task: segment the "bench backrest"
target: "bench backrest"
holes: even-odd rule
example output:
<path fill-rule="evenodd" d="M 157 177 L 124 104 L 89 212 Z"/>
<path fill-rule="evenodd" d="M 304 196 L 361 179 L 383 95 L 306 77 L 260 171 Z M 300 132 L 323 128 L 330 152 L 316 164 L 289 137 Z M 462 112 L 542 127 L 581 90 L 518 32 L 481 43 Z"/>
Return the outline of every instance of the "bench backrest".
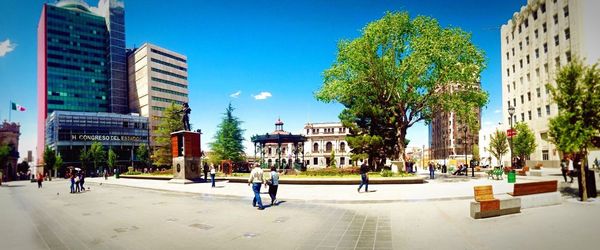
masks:
<path fill-rule="evenodd" d="M 514 189 L 512 194 L 513 196 L 517 196 L 535 194 L 552 192 L 556 192 L 557 191 L 557 187 L 558 185 L 556 179 L 551 181 L 532 182 L 528 183 L 515 183 L 514 185 Z"/>
<path fill-rule="evenodd" d="M 475 186 L 474 189 L 474 196 L 475 200 L 479 202 L 480 201 L 494 200 L 492 185 L 487 185 L 485 186 Z"/>

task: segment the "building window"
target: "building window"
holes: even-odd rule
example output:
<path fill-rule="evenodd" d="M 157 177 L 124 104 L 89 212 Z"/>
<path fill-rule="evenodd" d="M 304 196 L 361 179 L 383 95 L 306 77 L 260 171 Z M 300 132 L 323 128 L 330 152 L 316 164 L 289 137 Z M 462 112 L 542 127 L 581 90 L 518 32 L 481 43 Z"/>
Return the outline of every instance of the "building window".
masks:
<path fill-rule="evenodd" d="M 519 25 L 518 29 L 519 35 L 522 31 L 522 25 Z"/>
<path fill-rule="evenodd" d="M 329 153 L 330 152 L 332 151 L 332 144 L 331 142 L 327 142 L 325 146 L 325 152 Z"/>
<path fill-rule="evenodd" d="M 548 65 L 546 62 L 544 65 L 544 69 L 546 74 L 548 73 Z"/>
<path fill-rule="evenodd" d="M 541 92 L 539 87 L 537 88 L 536 89 L 536 95 L 539 99 L 541 96 Z"/>
<path fill-rule="evenodd" d="M 534 35 L 536 39 L 539 37 L 538 34 L 538 29 L 535 29 L 534 31 Z"/>
<path fill-rule="evenodd" d="M 537 20 L 538 16 L 537 12 L 537 8 L 535 11 L 533 11 L 532 15 L 534 20 Z"/>
<path fill-rule="evenodd" d="M 522 50 L 522 42 L 519 42 L 519 50 Z"/>
<path fill-rule="evenodd" d="M 513 106 L 517 107 L 516 106 L 516 98 L 513 98 Z"/>
<path fill-rule="evenodd" d="M 521 104 L 524 104 L 524 95 L 520 95 Z"/>
<path fill-rule="evenodd" d="M 532 120 L 532 115 L 531 111 L 528 111 L 528 119 L 531 120 Z"/>
<path fill-rule="evenodd" d="M 507 90 L 510 94 L 510 85 L 509 84 L 505 85 L 507 86 Z"/>
<path fill-rule="evenodd" d="M 513 90 L 516 90 L 516 83 L 514 80 L 512 84 L 513 84 Z"/>
<path fill-rule="evenodd" d="M 341 141 L 339 151 L 341 152 L 345 152 L 345 144 L 346 143 L 342 142 Z"/>
<path fill-rule="evenodd" d="M 569 15 L 569 10 L 568 6 L 566 6 L 564 8 L 563 7 L 564 17 L 568 17 Z"/>
<path fill-rule="evenodd" d="M 509 39 L 507 35 L 506 37 L 506 43 L 508 44 L 509 43 Z"/>
<path fill-rule="evenodd" d="M 519 60 L 520 68 L 523 68 L 523 60 L 521 60 L 523 59 Z"/>
<path fill-rule="evenodd" d="M 313 158 L 313 165 L 318 165 L 318 158 L 314 157 L 316 158 Z"/>
<path fill-rule="evenodd" d="M 561 67 L 560 66 L 560 57 L 556 57 L 555 60 L 556 69 L 557 68 Z"/>
<path fill-rule="evenodd" d="M 345 164 L 345 157 L 340 157 L 340 166 L 344 166 Z"/>
<path fill-rule="evenodd" d="M 521 121 L 524 122 L 525 120 L 525 114 L 523 113 L 521 113 Z"/>
<path fill-rule="evenodd" d="M 536 77 L 540 78 L 538 77 L 540 77 L 540 72 L 539 68 L 536 68 Z"/>
<path fill-rule="evenodd" d="M 531 93 L 529 92 L 527 92 L 527 95 L 528 101 L 531 101 Z"/>
<path fill-rule="evenodd" d="M 568 28 L 564 30 L 565 40 L 569 40 L 570 38 L 570 29 Z"/>
<path fill-rule="evenodd" d="M 507 67 L 506 72 L 507 70 L 507 76 L 510 76 L 510 71 Z"/>
<path fill-rule="evenodd" d="M 537 108 L 537 111 L 538 117 L 542 117 L 542 113 L 541 108 Z"/>
<path fill-rule="evenodd" d="M 526 45 L 529 45 L 529 39 L 528 35 L 525 39 L 526 41 Z"/>
<path fill-rule="evenodd" d="M 571 53 L 572 52 L 568 51 L 567 50 L 566 55 L 567 62 L 571 62 Z"/>
<path fill-rule="evenodd" d="M 526 63 L 529 64 L 530 64 L 530 59 L 529 55 L 526 55 Z"/>
<path fill-rule="evenodd" d="M 528 26 L 528 18 L 526 18 L 524 22 L 524 25 L 526 29 Z"/>
<path fill-rule="evenodd" d="M 545 106 L 546 110 L 546 115 L 549 116 L 550 116 L 551 112 L 550 109 L 550 105 L 547 105 Z"/>
<path fill-rule="evenodd" d="M 547 31 L 547 27 L 546 23 L 543 23 L 542 25 L 543 33 L 546 33 Z"/>
<path fill-rule="evenodd" d="M 535 57 L 538 58 L 539 58 L 539 49 L 535 49 Z"/>
<path fill-rule="evenodd" d="M 515 54 L 515 49 L 513 48 L 511 48 L 512 54 L 513 57 Z"/>
<path fill-rule="evenodd" d="M 531 74 L 527 73 L 527 82 L 529 83 L 531 80 L 530 75 Z"/>
<path fill-rule="evenodd" d="M 507 51 L 506 55 L 506 59 L 509 60 L 510 58 L 509 57 L 509 53 Z"/>
<path fill-rule="evenodd" d="M 546 160 L 545 161 L 549 160 L 549 154 L 548 150 L 542 150 L 542 160 Z"/>
<path fill-rule="evenodd" d="M 558 15 L 556 14 L 554 15 L 553 16 L 553 20 L 555 25 L 558 24 Z"/>
<path fill-rule="evenodd" d="M 512 68 L 512 72 L 515 73 L 515 66 L 513 63 Z"/>
<path fill-rule="evenodd" d="M 555 46 L 558 46 L 559 44 L 559 37 L 557 34 L 555 37 L 554 35 Z"/>
<path fill-rule="evenodd" d="M 313 152 L 315 153 L 319 151 L 319 147 L 318 143 L 314 143 L 313 146 Z"/>

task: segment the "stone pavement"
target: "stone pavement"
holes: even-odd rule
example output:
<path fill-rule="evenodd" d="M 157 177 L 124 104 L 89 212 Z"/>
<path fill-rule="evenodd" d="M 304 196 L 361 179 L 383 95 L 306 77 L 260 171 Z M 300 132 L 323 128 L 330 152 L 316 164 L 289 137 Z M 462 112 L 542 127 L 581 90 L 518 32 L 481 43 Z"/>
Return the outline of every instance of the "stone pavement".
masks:
<path fill-rule="evenodd" d="M 383 202 L 464 199 L 473 199 L 473 186 L 482 185 L 492 185 L 495 194 L 505 194 L 512 191 L 513 185 L 504 180 L 492 180 L 485 177 L 439 176 L 435 179 L 423 184 L 400 184 L 370 185 L 368 193 L 362 192 L 357 194 L 357 185 L 280 185 L 277 198 L 281 200 L 300 200 L 327 203 L 360 203 Z M 118 185 L 131 187 L 170 191 L 193 193 L 208 196 L 235 197 L 253 197 L 252 190 L 247 184 L 237 183 L 229 183 L 225 181 L 217 182 L 217 188 L 211 188 L 209 183 L 198 183 L 185 185 L 168 183 L 167 181 L 155 180 L 123 179 L 110 178 L 106 181 L 102 178 L 87 178 L 87 183 Z M 517 183 L 544 180 L 559 180 L 559 188 L 571 187 L 576 189 L 576 184 L 562 183 L 559 169 L 545 169 L 543 177 L 525 176 L 517 176 Z M 262 186 L 263 200 L 269 200 L 266 188 Z"/>

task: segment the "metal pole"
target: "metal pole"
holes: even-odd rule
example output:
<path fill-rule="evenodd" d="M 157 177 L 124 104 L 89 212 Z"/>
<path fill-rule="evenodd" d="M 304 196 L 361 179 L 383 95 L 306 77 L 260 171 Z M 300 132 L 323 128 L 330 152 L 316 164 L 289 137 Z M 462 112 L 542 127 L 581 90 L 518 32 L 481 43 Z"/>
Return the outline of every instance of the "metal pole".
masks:
<path fill-rule="evenodd" d="M 510 166 L 512 169 L 513 165 L 513 134 L 514 134 L 513 132 L 512 113 L 511 116 L 509 119 L 511 129 L 510 142 L 510 156 L 511 154 L 510 161 Z"/>
<path fill-rule="evenodd" d="M 468 177 L 468 166 L 469 168 L 467 161 L 468 163 L 467 156 L 467 128 L 465 123 L 465 130 L 464 128 L 465 134 L 464 140 L 465 140 L 464 146 L 465 148 L 464 147 L 465 159 L 465 165 L 466 167 L 465 176 Z"/>

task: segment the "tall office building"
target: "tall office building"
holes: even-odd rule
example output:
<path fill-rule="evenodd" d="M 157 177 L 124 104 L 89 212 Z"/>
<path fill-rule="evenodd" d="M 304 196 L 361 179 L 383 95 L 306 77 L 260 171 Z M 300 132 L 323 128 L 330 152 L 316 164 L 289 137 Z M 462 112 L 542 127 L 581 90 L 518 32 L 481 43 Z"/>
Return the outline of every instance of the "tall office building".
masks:
<path fill-rule="evenodd" d="M 145 43 L 141 47 L 129 52 L 128 57 L 129 88 L 130 110 L 141 115 L 149 118 L 151 134 L 150 139 L 150 145 L 155 146 L 155 132 L 163 116 L 162 112 L 172 103 L 181 105 L 188 102 L 187 57 L 183 55 L 151 44 Z"/>
<path fill-rule="evenodd" d="M 503 122 L 505 129 L 509 128 L 511 123 L 524 122 L 533 130 L 536 138 L 537 147 L 534 153 L 530 155 L 530 159 L 537 162 L 541 162 L 546 166 L 558 166 L 559 153 L 548 137 L 548 120 L 558 114 L 558 107 L 554 104 L 545 83 L 555 84 L 555 76 L 559 67 L 563 66 L 576 57 L 583 59 L 586 64 L 596 63 L 600 57 L 600 34 L 597 27 L 600 22 L 600 16 L 597 12 L 600 8 L 600 1 L 594 0 L 528 0 L 527 5 L 522 7 L 520 11 L 514 14 L 512 19 L 502 26 L 501 30 Z M 508 110 L 511 106 L 516 108 L 513 117 L 509 117 Z"/>
<path fill-rule="evenodd" d="M 38 164 L 43 161 L 43 152 L 46 144 L 59 151 L 67 149 L 58 145 L 68 145 L 68 151 L 58 153 L 75 154 L 79 147 L 86 147 L 93 142 L 78 138 L 108 138 L 104 144 L 119 145 L 123 138 L 137 138 L 134 143 L 138 145 L 147 141 L 147 136 L 133 130 L 115 132 L 108 128 L 118 125 L 124 128 L 138 129 L 147 125 L 147 118 L 140 119 L 133 117 L 108 115 L 108 113 L 127 113 L 128 109 L 124 22 L 124 5 L 122 0 L 100 0 L 97 7 L 91 7 L 82 0 L 61 0 L 54 4 L 44 4 L 38 27 L 38 130 L 37 155 Z M 58 130 L 47 127 L 48 118 L 56 111 L 61 112 L 60 126 L 55 126 Z M 132 150 L 131 143 L 127 142 L 128 148 L 114 147 L 120 157 L 128 160 Z M 96 114 L 90 120 L 79 119 L 81 112 L 92 112 Z M 77 161 L 78 157 L 71 155 L 63 155 L 63 158 Z"/>
<path fill-rule="evenodd" d="M 455 159 L 457 163 L 449 163 L 451 164 L 465 163 L 465 154 L 470 161 L 473 153 L 473 145 L 479 145 L 479 131 L 474 131 L 468 128 L 465 124 L 460 122 L 455 113 L 451 112 L 440 112 L 435 115 L 429 125 L 429 141 L 430 145 L 429 152 L 430 159 L 440 163 L 449 159 Z M 481 118 L 479 109 L 474 111 L 478 121 L 480 125 Z"/>

